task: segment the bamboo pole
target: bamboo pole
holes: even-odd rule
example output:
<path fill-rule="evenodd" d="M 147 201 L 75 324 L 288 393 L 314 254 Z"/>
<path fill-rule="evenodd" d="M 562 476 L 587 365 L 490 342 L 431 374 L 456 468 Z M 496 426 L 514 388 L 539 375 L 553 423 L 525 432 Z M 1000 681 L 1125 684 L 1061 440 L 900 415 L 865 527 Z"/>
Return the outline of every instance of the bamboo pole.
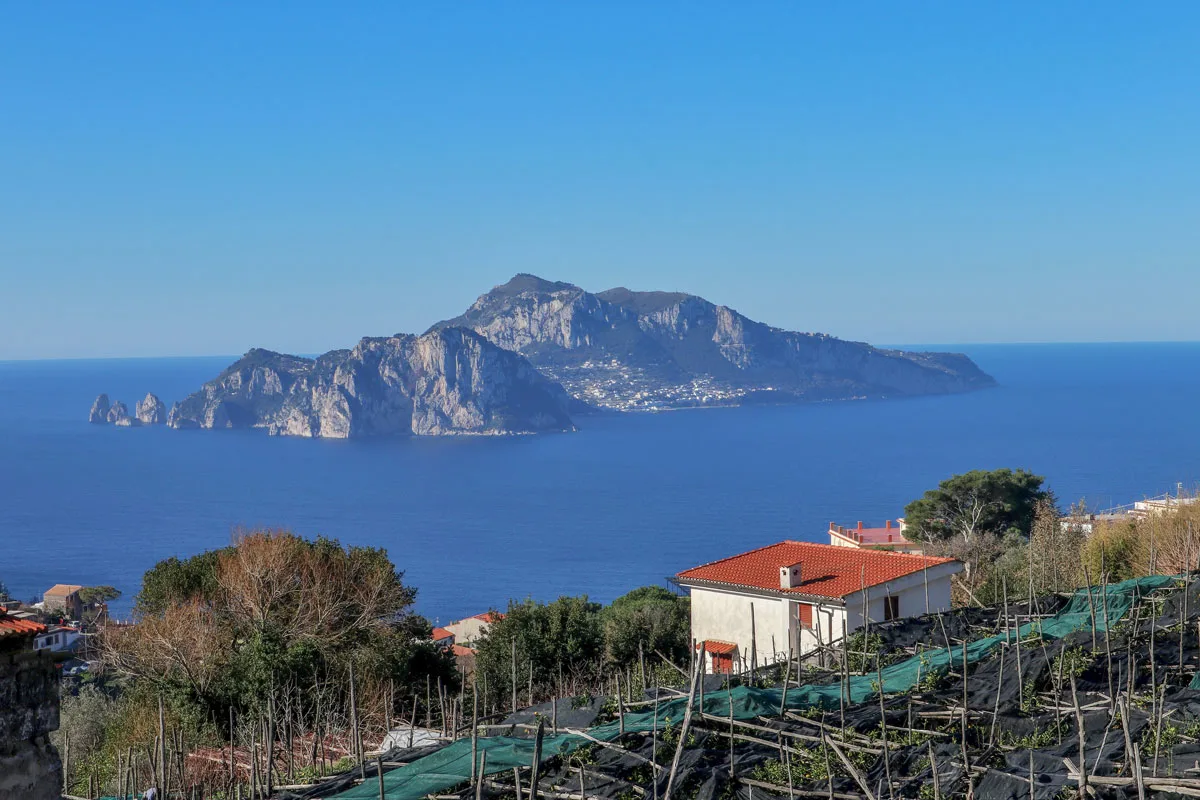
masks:
<path fill-rule="evenodd" d="M 681 728 L 664 795 L 664 800 L 670 800 L 679 763 L 691 724 L 693 708 L 700 671 L 697 667 L 694 671 L 683 722 Z"/>
<path fill-rule="evenodd" d="M 529 800 L 537 800 L 539 777 L 545 726 L 543 721 L 539 721 L 538 728 L 536 734 L 531 769 L 529 796 Z"/>

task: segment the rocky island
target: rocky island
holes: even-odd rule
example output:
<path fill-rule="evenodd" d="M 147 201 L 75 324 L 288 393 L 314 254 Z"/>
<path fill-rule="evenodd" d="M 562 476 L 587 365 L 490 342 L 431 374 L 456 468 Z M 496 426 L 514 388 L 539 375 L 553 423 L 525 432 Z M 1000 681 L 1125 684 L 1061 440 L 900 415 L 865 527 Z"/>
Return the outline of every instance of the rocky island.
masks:
<path fill-rule="evenodd" d="M 95 399 L 89 414 L 89 422 L 96 424 L 111 424 L 118 427 L 138 427 L 144 425 L 166 424 L 166 406 L 154 393 L 149 393 L 135 405 L 135 413 L 131 416 L 125 403 L 119 401 L 110 404 L 109 396 L 103 392 Z"/>
<path fill-rule="evenodd" d="M 696 296 L 677 292 L 637 292 L 619 288 L 593 294 L 574 285 L 521 274 L 481 296 L 462 316 L 435 324 L 426 334 L 363 338 L 355 347 L 308 358 L 255 348 L 168 411 L 160 399 L 149 393 L 130 416 L 127 406 L 101 394 L 92 406 L 89 421 L 124 426 L 164 424 L 174 429 L 261 428 L 274 435 L 332 438 L 531 433 L 574 429 L 572 414 L 598 408 L 625 411 L 736 405 L 755 402 L 793 402 L 900 397 L 963 392 L 995 385 L 966 355 L 887 350 L 818 333 L 798 333 L 768 326 Z"/>
<path fill-rule="evenodd" d="M 964 355 L 881 349 L 823 334 L 786 331 L 751 320 L 735 311 L 693 295 L 676 292 L 639 292 L 618 288 L 594 294 L 572 284 L 521 274 L 481 296 L 463 315 L 436 324 L 431 331 L 467 327 L 502 348 L 522 354 L 546 376 L 562 384 L 571 395 L 594 406 L 620 410 L 645 410 L 767 402 L 782 402 L 901 397 L 962 392 L 993 386 L 996 382 Z"/>
<path fill-rule="evenodd" d="M 254 349 L 169 411 L 166 423 L 173 428 L 264 428 L 274 435 L 334 438 L 350 438 L 397 435 L 504 434 L 572 430 L 571 409 L 581 407 L 561 386 L 543 376 L 521 355 L 501 349 L 470 330 L 450 328 L 419 336 L 406 334 L 362 339 L 353 349 L 331 351 L 313 359 Z"/>

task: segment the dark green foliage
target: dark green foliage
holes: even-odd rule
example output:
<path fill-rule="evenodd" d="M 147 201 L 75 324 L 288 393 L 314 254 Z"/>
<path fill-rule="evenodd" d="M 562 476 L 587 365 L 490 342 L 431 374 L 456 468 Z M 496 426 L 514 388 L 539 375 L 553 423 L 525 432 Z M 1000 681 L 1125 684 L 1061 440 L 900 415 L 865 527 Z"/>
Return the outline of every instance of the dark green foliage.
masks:
<path fill-rule="evenodd" d="M 688 598 L 676 594 L 662 587 L 649 586 L 636 589 L 619 598 L 603 611 L 604 629 L 608 659 L 615 663 L 628 664 L 637 663 L 640 649 L 643 656 L 650 657 L 657 651 L 678 663 L 687 659 L 690 633 L 690 606 Z"/>
<path fill-rule="evenodd" d="M 207 551 L 182 561 L 173 556 L 160 562 L 144 574 L 142 588 L 136 599 L 135 607 L 138 612 L 145 614 L 158 614 L 173 606 L 197 600 L 206 604 L 212 604 L 217 592 L 216 568 L 221 555 L 232 551 L 232 547 L 219 550 Z"/>
<path fill-rule="evenodd" d="M 477 673 L 483 675 L 488 687 L 511 689 L 512 644 L 515 640 L 518 690 L 526 686 L 532 669 L 533 683 L 539 686 L 556 685 L 560 672 L 566 678 L 591 676 L 604 653 L 604 636 L 600 613 L 601 606 L 582 597 L 561 597 L 548 605 L 529 600 L 521 603 L 511 603 L 505 616 L 493 624 L 478 644 L 476 665 Z"/>
<path fill-rule="evenodd" d="M 1038 502 L 1052 500 L 1050 493 L 1043 488 L 1043 478 L 1023 470 L 1000 469 L 992 471 L 977 470 L 953 476 L 939 484 L 938 488 L 927 491 L 923 497 L 910 503 L 905 509 L 906 535 L 921 541 L 936 541 L 959 537 L 969 541 L 977 535 L 1000 535 L 1013 530 L 1027 536 L 1032 529 Z"/>
<path fill-rule="evenodd" d="M 536 694 L 543 695 L 557 689 L 560 678 L 568 684 L 575 679 L 594 680 L 613 668 L 639 670 L 639 644 L 647 665 L 648 684 L 660 662 L 656 650 L 677 661 L 686 661 L 690 624 L 688 599 L 660 587 L 644 587 L 627 593 L 606 608 L 583 597 L 564 597 L 547 604 L 530 601 L 510 604 L 506 617 L 496 622 L 478 643 L 476 669 L 494 699 L 509 698 L 512 686 L 512 642 L 516 642 L 517 690 L 522 701 L 526 696 L 531 675 Z"/>
<path fill-rule="evenodd" d="M 80 601 L 85 605 L 93 605 L 99 603 L 105 603 L 117 599 L 122 595 L 121 591 L 112 586 L 93 586 L 82 588 L 79 592 Z"/>

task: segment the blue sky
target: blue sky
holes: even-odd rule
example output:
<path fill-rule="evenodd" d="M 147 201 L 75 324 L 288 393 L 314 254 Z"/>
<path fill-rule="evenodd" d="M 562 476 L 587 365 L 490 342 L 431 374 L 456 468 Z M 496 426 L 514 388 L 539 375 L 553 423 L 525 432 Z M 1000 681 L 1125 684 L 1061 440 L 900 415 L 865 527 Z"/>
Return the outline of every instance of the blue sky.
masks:
<path fill-rule="evenodd" d="M 254 345 L 307 353 L 349 345 L 361 336 L 422 330 L 520 270 L 601 290 L 614 286 L 692 291 L 775 325 L 876 342 L 1199 340 L 1200 143 L 1200 6 L 1193 3 L 313 3 L 9 3 L 0 14 L 0 359 L 240 353 Z"/>

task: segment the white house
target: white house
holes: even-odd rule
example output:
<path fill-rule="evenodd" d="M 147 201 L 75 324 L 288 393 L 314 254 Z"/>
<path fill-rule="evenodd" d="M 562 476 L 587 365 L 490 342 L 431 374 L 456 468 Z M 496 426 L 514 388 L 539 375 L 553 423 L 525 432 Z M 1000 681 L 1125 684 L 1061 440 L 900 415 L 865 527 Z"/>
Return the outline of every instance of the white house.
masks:
<path fill-rule="evenodd" d="M 61 652 L 70 649 L 79 639 L 82 635 L 80 630 L 75 627 L 52 625 L 36 637 L 34 645 L 34 650 L 49 650 L 53 652 Z"/>
<path fill-rule="evenodd" d="M 951 601 L 951 576 L 962 570 L 962 564 L 953 559 L 831 545 L 786 541 L 677 573 L 675 582 L 691 591 L 691 635 L 696 642 L 705 642 L 707 672 L 730 672 L 737 665 L 765 664 L 788 657 L 789 650 L 802 656 L 821 644 L 830 644 L 861 627 L 865 616 L 875 623 L 950 609 Z"/>

